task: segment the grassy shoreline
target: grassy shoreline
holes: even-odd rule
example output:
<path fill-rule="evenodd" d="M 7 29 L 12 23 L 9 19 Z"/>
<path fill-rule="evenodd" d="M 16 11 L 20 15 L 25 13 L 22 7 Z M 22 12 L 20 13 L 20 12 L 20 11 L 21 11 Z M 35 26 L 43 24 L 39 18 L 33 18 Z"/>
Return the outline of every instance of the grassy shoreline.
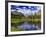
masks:
<path fill-rule="evenodd" d="M 19 25 L 25 22 L 32 23 L 40 23 L 42 21 L 39 19 L 11 19 L 11 24 L 15 26 Z"/>

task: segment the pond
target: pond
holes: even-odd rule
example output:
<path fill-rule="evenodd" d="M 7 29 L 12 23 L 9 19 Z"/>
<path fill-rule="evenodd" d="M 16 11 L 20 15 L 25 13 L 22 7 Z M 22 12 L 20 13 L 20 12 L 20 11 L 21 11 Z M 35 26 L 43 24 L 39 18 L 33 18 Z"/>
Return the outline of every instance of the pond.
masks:
<path fill-rule="evenodd" d="M 41 25 L 40 27 L 41 24 L 31 24 L 27 22 L 26 22 L 22 23 L 22 24 L 15 27 L 16 26 L 12 26 L 12 30 L 13 29 L 17 31 L 25 31 L 36 30 L 40 30 L 41 29 Z"/>

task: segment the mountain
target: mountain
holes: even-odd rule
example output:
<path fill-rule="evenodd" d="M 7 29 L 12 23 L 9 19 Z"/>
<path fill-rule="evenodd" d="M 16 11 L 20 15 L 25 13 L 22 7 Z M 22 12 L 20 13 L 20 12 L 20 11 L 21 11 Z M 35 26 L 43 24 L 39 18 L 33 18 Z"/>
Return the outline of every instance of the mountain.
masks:
<path fill-rule="evenodd" d="M 41 10 L 40 10 L 35 14 L 37 15 L 41 15 Z"/>
<path fill-rule="evenodd" d="M 11 14 L 22 16 L 24 16 L 21 12 L 13 11 L 12 10 Z"/>

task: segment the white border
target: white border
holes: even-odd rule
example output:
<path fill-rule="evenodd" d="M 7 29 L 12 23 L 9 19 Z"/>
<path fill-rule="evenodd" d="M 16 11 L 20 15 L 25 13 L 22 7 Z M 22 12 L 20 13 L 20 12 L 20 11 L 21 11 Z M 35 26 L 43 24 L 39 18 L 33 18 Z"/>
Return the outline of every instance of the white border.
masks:
<path fill-rule="evenodd" d="M 8 35 L 17 34 L 21 34 L 32 33 L 42 33 L 43 31 L 43 5 L 41 4 L 32 4 L 20 3 L 13 3 L 9 2 L 8 5 Z M 20 6 L 18 5 L 27 6 L 41 6 L 41 30 L 31 31 L 21 31 L 15 32 L 11 32 L 11 5 L 16 5 Z"/>

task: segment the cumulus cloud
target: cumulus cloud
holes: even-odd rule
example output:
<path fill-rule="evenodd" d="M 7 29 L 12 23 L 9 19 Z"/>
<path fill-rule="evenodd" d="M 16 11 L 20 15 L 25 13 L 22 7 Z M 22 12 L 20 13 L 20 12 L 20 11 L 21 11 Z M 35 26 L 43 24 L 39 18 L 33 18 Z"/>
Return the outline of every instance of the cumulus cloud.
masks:
<path fill-rule="evenodd" d="M 11 9 L 11 11 L 16 11 L 17 9 L 19 13 L 20 12 L 24 14 L 26 16 L 33 14 L 36 12 L 36 13 L 42 8 L 39 6 L 12 6 Z"/>

